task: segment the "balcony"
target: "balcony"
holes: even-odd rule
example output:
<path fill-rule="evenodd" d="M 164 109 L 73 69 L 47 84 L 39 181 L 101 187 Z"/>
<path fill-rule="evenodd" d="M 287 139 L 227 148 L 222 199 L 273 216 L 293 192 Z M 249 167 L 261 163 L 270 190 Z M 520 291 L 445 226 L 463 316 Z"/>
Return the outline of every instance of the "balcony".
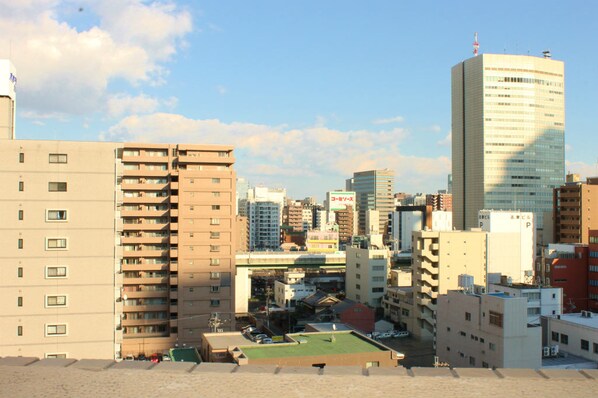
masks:
<path fill-rule="evenodd" d="M 171 314 L 175 314 L 178 313 L 178 306 L 176 305 L 170 305 L 169 309 Z"/>
<path fill-rule="evenodd" d="M 171 209 L 170 212 L 170 217 L 178 217 L 179 214 L 178 209 Z"/>
<path fill-rule="evenodd" d="M 172 261 L 171 259 L 170 264 L 170 272 L 178 272 L 178 261 Z"/>
<path fill-rule="evenodd" d="M 163 325 L 169 323 L 168 319 L 123 319 L 122 322 L 122 326 L 136 326 L 157 325 Z"/>
<path fill-rule="evenodd" d="M 167 311 L 169 307 L 168 304 L 154 304 L 150 305 L 126 305 L 123 307 L 123 311 L 126 312 L 146 312 L 153 311 L 151 312 L 158 311 Z"/>
<path fill-rule="evenodd" d="M 128 251 L 124 251 L 123 253 L 123 257 L 127 258 L 134 257 L 149 258 L 158 257 L 164 257 L 168 255 L 168 251 L 166 250 L 148 250 L 141 248 L 140 250 Z"/>
<path fill-rule="evenodd" d="M 177 182 L 170 182 L 170 189 L 173 190 L 179 189 L 179 183 Z"/>
<path fill-rule="evenodd" d="M 174 258 L 178 258 L 178 249 L 174 248 L 176 249 L 171 249 L 169 253 L 171 259 Z"/>
<path fill-rule="evenodd" d="M 165 284 L 169 281 L 168 277 L 164 276 L 165 277 L 149 277 L 127 278 L 123 278 L 123 284 L 126 285 L 136 285 L 159 284 Z"/>
<path fill-rule="evenodd" d="M 235 160 L 234 156 L 221 157 L 215 152 L 212 153 L 208 152 L 202 152 L 199 156 L 179 155 L 178 157 L 178 161 L 180 165 L 185 164 L 196 164 L 200 163 L 205 164 L 215 164 L 230 165 L 234 164 Z"/>
<path fill-rule="evenodd" d="M 126 340 L 127 339 L 131 339 L 136 338 L 134 339 L 142 338 L 163 337 L 172 337 L 172 335 L 170 335 L 168 331 L 164 332 L 146 333 L 129 333 L 123 334 L 123 338 Z"/>
<path fill-rule="evenodd" d="M 169 280 L 170 286 L 177 286 L 178 284 L 178 276 L 176 275 L 170 275 L 170 279 Z"/>
<path fill-rule="evenodd" d="M 169 199 L 169 196 L 156 196 L 158 197 L 143 195 L 145 196 L 128 196 L 130 197 L 125 196 L 123 199 L 123 204 L 159 204 L 168 203 Z"/>
<path fill-rule="evenodd" d="M 165 271 L 169 269 L 169 268 L 168 264 L 151 264 L 143 263 L 141 264 L 122 264 L 122 270 L 125 271 Z"/>
<path fill-rule="evenodd" d="M 161 224 L 155 223 L 124 223 L 123 225 L 123 229 L 124 231 L 147 230 L 168 230 L 168 223 L 159 223 Z"/>
<path fill-rule="evenodd" d="M 170 299 L 173 300 L 173 299 L 176 300 L 178 299 L 178 290 L 174 289 L 171 289 L 170 292 Z"/>
<path fill-rule="evenodd" d="M 138 210 L 121 210 L 121 217 L 169 217 L 169 210 L 154 210 L 140 209 Z M 139 207 L 144 207 L 143 205 Z"/>
<path fill-rule="evenodd" d="M 164 297 L 168 297 L 168 290 L 164 289 L 165 290 L 149 290 L 129 291 L 125 291 L 122 295 L 126 295 L 128 299 L 137 298 L 147 298 Z"/>
<path fill-rule="evenodd" d="M 170 234 L 170 240 L 169 240 L 171 245 L 178 245 L 178 235 L 174 233 L 172 234 Z"/>

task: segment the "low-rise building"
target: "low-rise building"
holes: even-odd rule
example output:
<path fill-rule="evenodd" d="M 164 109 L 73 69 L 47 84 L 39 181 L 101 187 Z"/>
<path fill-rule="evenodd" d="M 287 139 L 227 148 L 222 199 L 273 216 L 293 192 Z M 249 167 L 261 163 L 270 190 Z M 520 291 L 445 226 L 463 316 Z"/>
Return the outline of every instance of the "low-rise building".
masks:
<path fill-rule="evenodd" d="M 527 299 L 523 297 L 514 297 L 501 293 L 476 294 L 453 290 L 438 298 L 436 345 L 436 352 L 440 361 L 448 363 L 453 367 L 516 368 L 527 368 L 536 369 L 541 366 L 541 327 L 527 324 Z"/>
<path fill-rule="evenodd" d="M 583 311 L 579 313 L 576 313 L 542 317 L 542 324 L 544 332 L 543 337 L 543 347 L 549 347 L 558 346 L 557 352 L 562 352 L 581 357 L 592 361 L 598 363 L 598 314 L 587 311 Z"/>
<path fill-rule="evenodd" d="M 527 310 L 528 318 L 527 322 L 530 324 L 540 325 L 540 316 L 555 315 L 560 315 L 562 312 L 562 289 L 553 287 L 544 287 L 536 285 L 517 283 L 511 283 L 503 277 L 501 283 L 489 283 L 488 288 L 489 293 L 501 292 L 512 297 L 523 297 L 527 299 Z"/>
<path fill-rule="evenodd" d="M 305 272 L 284 272 L 284 281 L 275 281 L 274 284 L 275 304 L 281 308 L 290 309 L 294 309 L 299 301 L 315 293 L 316 289 L 315 285 L 309 284 L 305 282 Z"/>
<path fill-rule="evenodd" d="M 404 358 L 403 354 L 394 351 L 384 345 L 353 331 L 328 331 L 330 332 L 286 334 L 284 343 L 270 344 L 265 344 L 254 346 L 242 345 L 228 349 L 230 354 L 238 365 L 265 365 L 310 367 L 345 366 L 359 366 L 363 368 L 378 367 L 398 367 L 398 361 Z"/>
<path fill-rule="evenodd" d="M 381 299 L 384 294 L 384 290 L 387 285 L 389 265 L 389 251 L 385 248 L 381 248 L 368 244 L 368 242 L 362 242 L 365 248 L 359 247 L 348 247 L 346 253 L 346 295 L 349 299 L 366 304 L 372 307 L 381 307 Z"/>
<path fill-rule="evenodd" d="M 203 361 L 208 362 L 232 363 L 233 359 L 230 353 L 231 348 L 239 346 L 251 346 L 259 344 L 251 341 L 240 332 L 225 332 L 223 333 L 203 333 L 202 335 L 200 353 Z"/>

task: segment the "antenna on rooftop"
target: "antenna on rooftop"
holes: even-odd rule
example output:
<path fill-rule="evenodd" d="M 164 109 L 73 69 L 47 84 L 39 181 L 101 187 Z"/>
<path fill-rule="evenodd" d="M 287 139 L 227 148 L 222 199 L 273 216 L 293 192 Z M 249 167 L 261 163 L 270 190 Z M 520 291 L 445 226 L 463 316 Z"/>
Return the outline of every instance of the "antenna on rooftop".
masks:
<path fill-rule="evenodd" d="M 478 54 L 479 45 L 478 38 L 478 34 L 476 31 L 474 34 L 473 51 L 474 56 L 477 56 Z"/>
<path fill-rule="evenodd" d="M 546 50 L 542 52 L 543 55 L 545 59 L 550 59 L 551 57 L 551 52 L 550 50 Z"/>

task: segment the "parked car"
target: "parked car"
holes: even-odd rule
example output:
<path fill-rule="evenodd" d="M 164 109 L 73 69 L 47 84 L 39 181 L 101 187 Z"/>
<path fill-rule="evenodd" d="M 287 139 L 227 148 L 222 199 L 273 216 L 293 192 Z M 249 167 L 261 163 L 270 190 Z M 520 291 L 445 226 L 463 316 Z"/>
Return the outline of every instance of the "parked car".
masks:
<path fill-rule="evenodd" d="M 252 339 L 254 342 L 258 342 L 258 344 L 262 340 L 269 337 L 265 334 L 259 334 L 254 336 L 253 335 Z"/>
<path fill-rule="evenodd" d="M 264 338 L 258 343 L 265 344 L 273 344 L 273 342 L 272 338 L 266 337 L 268 338 Z"/>
<path fill-rule="evenodd" d="M 153 363 L 158 363 L 162 360 L 161 355 L 157 354 L 152 354 L 150 357 L 150 361 Z"/>
<path fill-rule="evenodd" d="M 407 337 L 411 334 L 407 331 L 393 331 L 392 333 L 392 337 L 399 338 L 403 337 Z"/>
<path fill-rule="evenodd" d="M 139 354 L 137 358 L 135 358 L 139 361 L 145 361 L 147 360 L 147 356 L 146 358 L 145 354 Z"/>
<path fill-rule="evenodd" d="M 392 336 L 391 332 L 383 332 L 381 333 L 376 337 L 380 339 L 388 338 L 392 337 Z"/>
<path fill-rule="evenodd" d="M 126 361 L 134 361 L 135 359 L 133 355 L 131 354 L 127 355 L 124 359 Z"/>

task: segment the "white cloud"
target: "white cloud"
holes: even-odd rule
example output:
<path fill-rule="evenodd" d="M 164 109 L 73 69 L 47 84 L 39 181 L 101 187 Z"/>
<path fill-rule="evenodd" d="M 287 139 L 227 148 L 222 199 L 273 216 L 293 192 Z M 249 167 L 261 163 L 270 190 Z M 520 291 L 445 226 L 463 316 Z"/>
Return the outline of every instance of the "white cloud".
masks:
<path fill-rule="evenodd" d="M 152 113 L 158 108 L 159 100 L 155 98 L 142 94 L 135 97 L 123 93 L 112 96 L 108 99 L 107 106 L 107 113 L 109 117 L 118 117 L 127 114 L 133 114 Z"/>
<path fill-rule="evenodd" d="M 376 119 L 372 121 L 372 124 L 378 125 L 387 124 L 400 123 L 404 121 L 404 118 L 401 116 L 395 116 L 397 117 L 386 118 Z"/>
<path fill-rule="evenodd" d="M 321 126 L 298 129 L 236 122 L 226 123 L 216 119 L 206 120 L 191 119 L 177 114 L 157 113 L 148 115 L 126 117 L 102 135 L 102 139 L 116 141 L 192 143 L 233 145 L 235 149 L 239 174 L 250 177 L 258 177 L 270 181 L 276 177 L 298 177 L 289 180 L 301 180 L 302 189 L 307 190 L 313 189 L 313 179 L 335 178 L 342 182 L 355 171 L 378 168 L 389 168 L 395 170 L 397 183 L 418 185 L 434 183 L 436 189 L 444 187 L 446 176 L 450 171 L 450 160 L 446 157 L 427 158 L 405 155 L 401 153 L 401 146 L 408 134 L 405 129 L 395 128 L 372 131 L 368 130 L 358 130 L 340 131 Z"/>
<path fill-rule="evenodd" d="M 6 58 L 10 56 L 17 71 L 19 108 L 42 114 L 86 114 L 101 110 L 107 96 L 109 83 L 118 80 L 134 85 L 161 83 L 168 74 L 162 63 L 170 59 L 192 28 L 191 16 L 187 11 L 178 9 L 170 2 L 144 1 L 136 0 L 80 1 L 91 21 L 93 16 L 98 22 L 93 26 L 81 30 L 60 19 L 59 14 L 68 6 L 77 11 L 79 4 L 46 0 L 23 0 L 0 3 L 0 57 Z"/>
<path fill-rule="evenodd" d="M 584 162 L 578 161 L 573 162 L 571 161 L 565 161 L 566 170 L 567 174 L 579 174 L 583 181 L 588 177 L 598 177 L 598 163 L 594 164 L 589 164 Z"/>
<path fill-rule="evenodd" d="M 450 130 L 449 133 L 441 140 L 437 141 L 437 145 L 440 146 L 449 147 L 451 146 L 452 138 L 452 133 Z"/>

